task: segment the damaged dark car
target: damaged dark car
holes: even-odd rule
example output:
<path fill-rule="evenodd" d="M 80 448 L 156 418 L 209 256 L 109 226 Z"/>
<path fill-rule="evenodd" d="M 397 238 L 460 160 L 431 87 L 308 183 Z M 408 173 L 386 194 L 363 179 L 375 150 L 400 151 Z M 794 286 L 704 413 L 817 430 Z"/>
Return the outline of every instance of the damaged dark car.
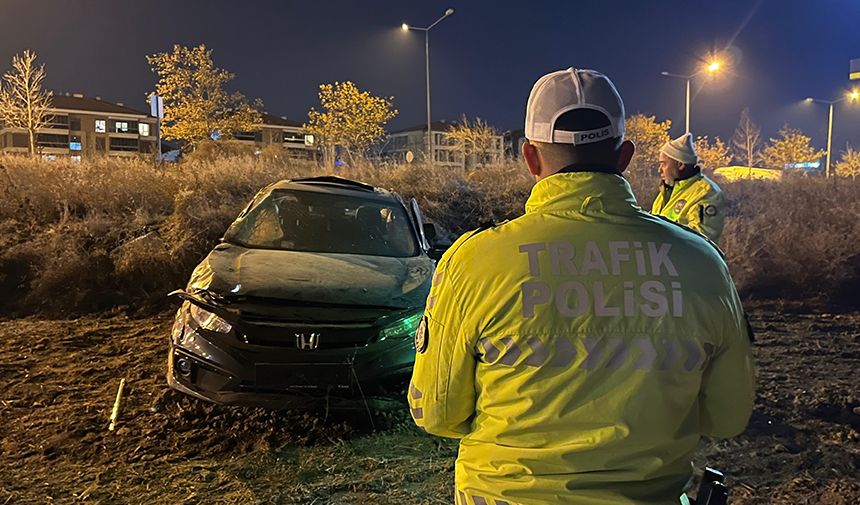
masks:
<path fill-rule="evenodd" d="M 419 325 L 430 288 L 435 260 L 442 252 L 427 245 L 436 235 L 432 224 L 424 224 L 414 199 L 408 207 L 396 193 L 336 177 L 320 177 L 279 182 L 261 190 L 228 229 L 221 241 L 195 269 L 186 288 L 170 294 L 182 299 L 170 340 L 168 383 L 173 389 L 215 403 L 276 408 L 294 407 L 323 400 L 329 405 L 348 404 L 376 395 L 396 397 L 409 377 L 414 361 L 413 335 Z"/>

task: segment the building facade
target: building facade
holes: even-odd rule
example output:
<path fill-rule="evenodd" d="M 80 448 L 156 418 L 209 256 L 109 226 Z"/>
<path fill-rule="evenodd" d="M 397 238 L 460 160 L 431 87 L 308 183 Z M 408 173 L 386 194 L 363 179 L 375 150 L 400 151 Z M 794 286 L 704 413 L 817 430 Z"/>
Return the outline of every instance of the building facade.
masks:
<path fill-rule="evenodd" d="M 522 155 L 522 145 L 528 141 L 525 137 L 524 130 L 525 129 L 509 130 L 503 134 L 504 138 L 505 154 L 505 158 L 514 160 L 519 159 Z"/>
<path fill-rule="evenodd" d="M 290 120 L 283 116 L 279 117 L 263 113 L 261 129 L 255 132 L 233 132 L 233 138 L 243 143 L 256 145 L 260 149 L 270 146 L 279 146 L 284 149 L 287 156 L 303 159 L 317 159 L 318 149 L 313 135 L 304 134 L 302 124 Z"/>
<path fill-rule="evenodd" d="M 502 163 L 504 159 L 504 142 L 502 134 L 493 137 L 493 148 L 480 159 L 474 153 L 466 157 L 455 149 L 453 140 L 448 135 L 455 124 L 442 121 L 431 122 L 431 132 L 430 159 L 436 164 L 465 171 L 481 166 L 493 165 Z M 401 162 L 408 162 L 410 155 L 415 160 L 426 160 L 428 155 L 427 142 L 428 136 L 426 124 L 393 132 L 389 134 L 386 142 L 381 150 L 381 158 Z"/>
<path fill-rule="evenodd" d="M 70 158 L 76 161 L 98 155 L 123 156 L 134 156 L 154 153 L 156 144 L 156 119 L 147 113 L 128 108 L 121 103 L 110 103 L 97 97 L 92 98 L 76 95 L 57 95 L 53 97 L 51 106 L 47 111 L 47 125 L 37 133 L 37 150 L 44 158 Z M 29 136 L 26 130 L 10 128 L 0 120 L 0 152 L 28 154 L 29 150 Z"/>

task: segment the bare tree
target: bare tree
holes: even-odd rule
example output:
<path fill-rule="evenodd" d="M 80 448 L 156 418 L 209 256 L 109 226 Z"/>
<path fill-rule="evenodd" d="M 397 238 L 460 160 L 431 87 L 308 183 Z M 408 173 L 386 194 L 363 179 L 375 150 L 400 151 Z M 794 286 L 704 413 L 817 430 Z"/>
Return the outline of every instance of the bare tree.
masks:
<path fill-rule="evenodd" d="M 734 156 L 739 162 L 745 162 L 747 167 L 752 168 L 759 159 L 761 144 L 761 130 L 753 123 L 749 112 L 749 108 L 746 108 L 742 111 L 739 123 L 731 142 L 733 148 Z"/>
<path fill-rule="evenodd" d="M 842 156 L 841 160 L 834 165 L 835 173 L 837 176 L 856 178 L 860 173 L 860 151 L 854 149 L 850 146 L 846 146 L 846 150 L 841 152 Z"/>
<path fill-rule="evenodd" d="M 499 161 L 492 156 L 497 147 L 498 138 L 500 134 L 496 128 L 488 125 L 487 122 L 477 116 L 471 124 L 464 113 L 461 124 L 453 124 L 447 136 L 452 145 L 454 151 L 466 156 L 475 155 L 475 165 L 482 165 L 493 164 Z"/>
<path fill-rule="evenodd" d="M 0 116 L 9 127 L 28 130 L 29 138 L 29 152 L 31 156 L 35 156 L 38 130 L 46 126 L 46 119 L 45 112 L 51 105 L 51 93 L 42 89 L 42 82 L 45 76 L 44 65 L 36 68 L 34 62 L 37 57 L 35 53 L 25 50 L 23 56 L 15 55 L 12 62 L 12 70 L 4 74 L 2 86 L 0 90 Z"/>

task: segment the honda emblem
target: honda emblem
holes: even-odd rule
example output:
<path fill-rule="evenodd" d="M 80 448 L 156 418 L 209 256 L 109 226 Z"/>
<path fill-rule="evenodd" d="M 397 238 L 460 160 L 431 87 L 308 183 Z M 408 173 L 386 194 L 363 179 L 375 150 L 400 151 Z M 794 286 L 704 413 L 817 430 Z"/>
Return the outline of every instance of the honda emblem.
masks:
<path fill-rule="evenodd" d="M 318 348 L 320 339 L 320 334 L 316 333 L 301 333 L 296 335 L 296 347 L 302 350 L 314 350 Z"/>

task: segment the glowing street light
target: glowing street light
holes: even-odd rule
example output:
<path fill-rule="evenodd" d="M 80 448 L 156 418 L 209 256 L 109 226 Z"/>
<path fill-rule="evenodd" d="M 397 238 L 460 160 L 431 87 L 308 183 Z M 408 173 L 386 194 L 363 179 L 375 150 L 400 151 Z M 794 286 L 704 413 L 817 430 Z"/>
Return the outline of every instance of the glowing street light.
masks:
<path fill-rule="evenodd" d="M 675 74 L 665 71 L 661 72 L 661 75 L 671 77 L 681 78 L 686 80 L 686 133 L 690 133 L 690 82 L 692 78 L 702 74 L 706 70 L 713 73 L 719 70 L 721 66 L 719 62 L 715 61 L 703 69 L 691 75 L 683 75 Z"/>
<path fill-rule="evenodd" d="M 406 23 L 401 24 L 401 30 L 405 31 L 414 30 L 425 31 L 425 55 L 426 77 L 426 90 L 427 112 L 427 153 L 429 160 L 433 160 L 432 143 L 431 118 L 430 99 L 429 57 L 429 31 L 437 24 L 447 17 L 453 14 L 454 10 L 450 8 L 445 11 L 443 16 L 427 27 L 425 28 L 411 26 Z"/>
<path fill-rule="evenodd" d="M 846 100 L 853 101 L 860 99 L 860 91 L 853 91 L 846 94 L 846 96 L 838 100 L 830 101 L 815 99 L 810 97 L 805 100 L 807 102 L 820 102 L 829 104 L 829 116 L 828 133 L 827 148 L 826 163 L 825 176 L 830 178 L 831 147 L 832 134 L 833 116 L 833 109 L 835 104 Z"/>

